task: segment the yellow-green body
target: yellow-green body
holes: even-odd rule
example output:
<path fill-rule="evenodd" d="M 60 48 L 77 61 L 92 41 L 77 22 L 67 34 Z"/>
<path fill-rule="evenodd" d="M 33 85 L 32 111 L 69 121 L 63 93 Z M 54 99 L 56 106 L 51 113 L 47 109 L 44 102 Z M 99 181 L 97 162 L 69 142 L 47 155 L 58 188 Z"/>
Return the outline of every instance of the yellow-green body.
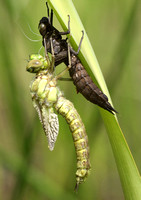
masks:
<path fill-rule="evenodd" d="M 33 104 L 38 113 L 46 135 L 47 135 L 50 150 L 53 150 L 59 131 L 59 125 L 58 118 L 54 111 L 54 109 L 65 118 L 70 128 L 74 142 L 75 147 L 76 151 L 77 160 L 76 183 L 76 187 L 85 180 L 89 174 L 90 168 L 89 154 L 88 139 L 84 125 L 77 111 L 69 100 L 66 100 L 63 94 L 57 86 L 57 78 L 53 76 L 53 73 L 48 69 L 44 69 L 43 64 L 44 66 L 43 62 L 41 66 L 41 69 L 36 72 L 36 77 L 34 79 L 31 83 L 30 87 L 30 91 L 32 96 Z M 37 63 L 42 63 L 36 61 L 34 59 L 29 62 L 27 67 L 27 71 L 31 72 L 32 69 L 32 71 L 36 71 L 36 70 L 29 68 L 33 67 L 32 63 Z"/>
<path fill-rule="evenodd" d="M 74 107 L 72 103 L 68 100 L 67 100 L 62 96 L 60 96 L 54 106 L 58 113 L 62 115 L 66 120 L 69 125 L 71 131 L 76 151 L 77 159 L 77 165 L 76 178 L 77 186 L 84 181 L 87 177 L 89 173 L 90 169 L 89 152 L 88 139 L 84 125 L 77 111 Z"/>

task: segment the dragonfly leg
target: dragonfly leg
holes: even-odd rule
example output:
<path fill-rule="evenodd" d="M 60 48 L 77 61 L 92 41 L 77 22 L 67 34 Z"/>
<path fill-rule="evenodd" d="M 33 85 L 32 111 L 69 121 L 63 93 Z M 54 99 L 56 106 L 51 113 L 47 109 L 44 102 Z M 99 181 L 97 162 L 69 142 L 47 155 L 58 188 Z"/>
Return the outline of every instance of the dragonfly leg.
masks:
<path fill-rule="evenodd" d="M 78 55 L 79 51 L 80 51 L 82 42 L 84 37 L 84 31 L 82 31 L 82 36 L 80 40 L 79 47 L 78 45 L 78 50 L 76 52 L 71 46 L 70 48 L 70 52 L 74 54 L 74 55 Z"/>
<path fill-rule="evenodd" d="M 57 80 L 62 81 L 74 81 L 72 80 L 74 79 L 70 78 L 61 77 Z"/>
<path fill-rule="evenodd" d="M 68 64 L 67 68 L 70 69 L 71 67 L 71 61 L 70 48 L 71 48 L 70 45 L 70 39 L 71 35 L 70 33 L 68 40 Z"/>
<path fill-rule="evenodd" d="M 52 27 L 53 23 L 53 10 L 51 8 L 51 15 L 49 12 L 49 9 L 48 2 L 46 2 L 47 12 L 48 20 Z M 49 13 L 50 15 L 49 17 Z"/>
<path fill-rule="evenodd" d="M 70 47 L 69 40 L 70 42 L 71 33 L 69 34 L 68 43 L 68 66 L 60 73 L 56 76 L 58 80 L 59 79 L 71 68 L 71 58 L 70 51 Z M 69 19 L 70 21 L 70 16 Z"/>
<path fill-rule="evenodd" d="M 62 76 L 64 76 L 64 74 L 70 69 L 68 67 L 66 68 L 61 72 L 57 75 L 56 75 L 55 79 L 58 80 L 63 80 Z"/>
<path fill-rule="evenodd" d="M 47 48 L 46 43 L 47 45 L 46 40 L 44 36 L 44 40 L 43 38 L 44 42 L 45 50 L 45 56 L 48 63 L 50 63 L 50 60 L 48 55 Z"/>
<path fill-rule="evenodd" d="M 47 12 L 48 18 L 49 20 L 49 9 L 48 2 L 46 2 Z"/>
<path fill-rule="evenodd" d="M 68 31 L 69 35 L 68 42 L 68 55 L 69 65 L 61 72 L 56 76 L 56 79 L 60 79 L 61 80 L 62 79 L 63 80 L 62 76 L 71 68 L 71 58 L 70 51 L 70 47 L 69 43 L 71 35 L 70 32 L 70 16 L 68 15 L 69 20 L 68 21 Z"/>
<path fill-rule="evenodd" d="M 51 26 L 53 26 L 53 10 L 51 8 L 51 12 L 50 21 Z"/>
<path fill-rule="evenodd" d="M 70 50 L 69 41 L 68 43 L 68 57 L 69 63 L 67 67 L 61 72 L 56 76 L 56 80 L 59 79 L 61 80 L 63 75 L 71 68 L 71 63 Z"/>
<path fill-rule="evenodd" d="M 53 46 L 52 37 L 50 37 L 51 50 L 52 58 L 50 65 L 51 67 L 51 71 L 52 73 L 55 69 L 55 58 Z"/>
<path fill-rule="evenodd" d="M 79 47 L 78 45 L 78 49 L 76 52 L 70 45 L 70 52 L 74 54 L 74 55 L 78 55 L 79 51 L 80 51 L 82 42 L 84 37 L 84 32 L 82 29 L 82 36 L 80 40 Z M 69 38 L 71 37 L 70 24 L 70 17 L 68 14 L 68 31 L 64 32 L 60 32 L 59 31 L 60 35 L 65 35 L 69 34 Z M 69 40 L 70 40 L 71 39 L 69 39 Z"/>
<path fill-rule="evenodd" d="M 70 34 L 70 16 L 68 14 L 68 30 L 65 32 L 59 32 L 60 35 L 65 35 Z"/>

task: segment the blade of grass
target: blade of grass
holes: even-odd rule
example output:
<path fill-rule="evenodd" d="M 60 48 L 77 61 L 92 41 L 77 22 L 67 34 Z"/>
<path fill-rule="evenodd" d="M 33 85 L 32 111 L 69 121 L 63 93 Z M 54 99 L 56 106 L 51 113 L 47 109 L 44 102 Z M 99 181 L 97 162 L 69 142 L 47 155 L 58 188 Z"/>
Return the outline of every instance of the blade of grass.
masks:
<path fill-rule="evenodd" d="M 126 199 L 139 200 L 141 196 L 141 181 L 139 173 L 131 153 L 117 120 L 115 116 L 112 115 L 106 111 L 100 108 L 100 111 L 104 121 L 107 131 L 108 136 L 112 147 L 113 152 L 116 162 L 123 190 Z M 88 38 L 86 32 L 75 9 L 71 0 L 49 0 L 50 5 L 53 9 L 58 19 L 64 30 L 66 30 L 68 21 L 67 15 L 69 14 L 71 19 L 71 33 L 72 37 L 71 39 L 71 43 L 74 48 L 78 45 L 80 38 L 80 34 L 81 30 L 85 31 L 85 35 L 84 40 L 82 44 L 81 50 L 81 54 L 79 56 L 81 60 L 83 65 L 88 69 L 88 65 L 89 66 L 95 77 L 98 83 L 105 94 L 111 99 L 101 71 L 97 60 Z"/>

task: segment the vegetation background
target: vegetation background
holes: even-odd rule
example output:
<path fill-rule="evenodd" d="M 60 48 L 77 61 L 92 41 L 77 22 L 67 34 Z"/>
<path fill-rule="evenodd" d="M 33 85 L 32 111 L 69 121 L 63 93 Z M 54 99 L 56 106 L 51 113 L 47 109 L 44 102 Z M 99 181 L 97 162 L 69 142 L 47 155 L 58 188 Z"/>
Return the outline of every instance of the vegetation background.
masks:
<path fill-rule="evenodd" d="M 77 94 L 74 85 L 70 82 L 59 82 L 60 87 L 64 92 L 66 97 L 72 101 L 80 114 L 86 127 L 89 139 L 91 164 L 92 166 L 91 174 L 85 183 L 81 185 L 77 194 L 73 192 L 75 182 L 76 160 L 75 152 L 71 134 L 67 124 L 63 118 L 59 116 L 60 126 L 60 131 L 54 151 L 50 152 L 47 146 L 47 142 L 36 112 L 33 108 L 29 90 L 29 85 L 33 75 L 26 72 L 25 68 L 29 54 L 37 53 L 42 45 L 41 41 L 35 42 L 28 40 L 23 33 L 35 40 L 41 40 L 41 37 L 33 34 L 30 30 L 28 23 L 34 32 L 38 33 L 38 23 L 41 18 L 46 15 L 46 10 L 45 1 L 22 0 L 18 1 L 10 0 L 1 0 L 0 5 L 0 90 L 0 177 L 0 199 L 9 200 L 24 200 L 28 199 L 32 200 L 57 199 L 75 199 L 120 200 L 124 199 L 120 182 L 111 148 L 102 119 L 99 112 L 98 107 L 87 101 L 81 94 Z M 96 1 L 75 0 L 74 3 L 91 42 L 102 70 L 110 92 L 115 108 L 119 112 L 118 116 L 119 122 L 139 170 L 141 170 L 141 150 L 140 146 L 141 140 L 140 128 L 141 120 L 140 116 L 141 110 L 141 94 L 140 90 L 141 78 L 141 61 L 140 57 L 141 47 L 141 28 L 140 24 L 141 14 L 141 0 L 116 0 Z M 54 25 L 60 30 L 62 30 L 55 16 L 54 19 Z M 62 70 L 65 65 L 60 65 L 57 70 Z"/>

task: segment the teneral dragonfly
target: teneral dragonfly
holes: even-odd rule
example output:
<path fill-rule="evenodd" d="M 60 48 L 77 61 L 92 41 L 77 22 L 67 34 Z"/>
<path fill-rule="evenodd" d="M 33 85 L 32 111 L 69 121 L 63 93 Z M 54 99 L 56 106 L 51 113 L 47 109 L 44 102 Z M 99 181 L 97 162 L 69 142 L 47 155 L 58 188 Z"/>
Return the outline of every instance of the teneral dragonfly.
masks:
<path fill-rule="evenodd" d="M 88 142 L 88 138 L 86 132 L 85 127 L 76 109 L 74 108 L 73 103 L 66 99 L 61 91 L 57 85 L 57 79 L 61 76 L 54 76 L 53 72 L 54 68 L 54 61 L 50 62 L 49 59 L 38 54 L 34 54 L 30 56 L 28 64 L 26 70 L 31 73 L 35 73 L 36 75 L 32 81 L 30 85 L 30 92 L 32 97 L 33 105 L 37 111 L 45 133 L 47 137 L 49 149 L 52 151 L 54 147 L 59 131 L 59 127 L 58 116 L 55 111 L 63 116 L 66 120 L 69 125 L 72 135 L 75 147 L 77 160 L 76 183 L 75 189 L 77 189 L 80 183 L 84 182 L 88 175 L 90 171 L 89 150 Z"/>

